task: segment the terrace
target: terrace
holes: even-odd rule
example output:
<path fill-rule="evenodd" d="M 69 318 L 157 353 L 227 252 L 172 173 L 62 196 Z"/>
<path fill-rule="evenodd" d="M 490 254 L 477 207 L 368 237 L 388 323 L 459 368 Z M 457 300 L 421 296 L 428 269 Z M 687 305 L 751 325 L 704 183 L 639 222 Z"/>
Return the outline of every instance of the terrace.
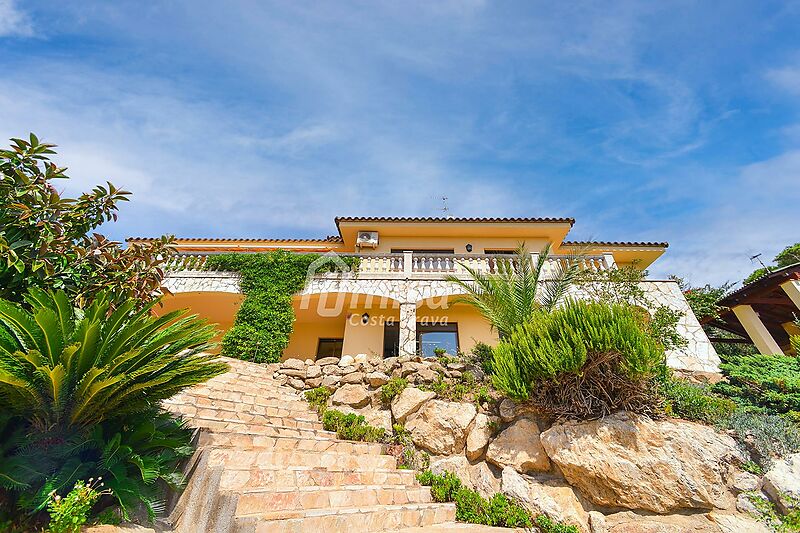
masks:
<path fill-rule="evenodd" d="M 464 279 L 471 279 L 468 269 L 485 274 L 497 272 L 498 262 L 512 257 L 504 254 L 463 254 L 417 253 L 411 251 L 402 253 L 330 254 L 328 261 L 336 261 L 336 257 L 355 257 L 360 260 L 356 275 L 360 279 L 397 279 L 440 280 L 451 275 Z M 208 257 L 216 252 L 188 253 L 178 255 L 168 264 L 167 269 L 171 271 L 202 270 Z M 605 271 L 615 266 L 613 253 L 597 254 L 580 257 L 582 268 L 593 271 Z M 543 279 L 547 279 L 571 258 L 567 256 L 549 256 L 544 268 Z M 313 277 L 324 278 L 347 276 L 352 274 L 318 272 Z M 319 254 L 321 258 L 327 256 Z"/>

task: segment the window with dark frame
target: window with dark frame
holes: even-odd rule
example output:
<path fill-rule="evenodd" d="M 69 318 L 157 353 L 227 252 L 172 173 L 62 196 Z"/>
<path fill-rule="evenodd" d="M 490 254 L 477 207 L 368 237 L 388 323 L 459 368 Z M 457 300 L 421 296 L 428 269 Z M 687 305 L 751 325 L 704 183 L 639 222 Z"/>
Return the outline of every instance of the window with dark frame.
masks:
<path fill-rule="evenodd" d="M 317 354 L 316 355 L 317 358 L 330 357 L 341 357 L 343 345 L 343 338 L 320 338 L 318 342 Z"/>
<path fill-rule="evenodd" d="M 436 357 L 435 348 L 444 349 L 449 355 L 456 355 L 459 349 L 458 328 L 457 323 L 439 323 L 435 324 L 417 323 L 417 333 L 416 340 L 417 352 L 424 357 Z M 395 321 L 387 321 L 384 325 L 384 357 L 395 357 L 399 355 L 399 323 Z"/>

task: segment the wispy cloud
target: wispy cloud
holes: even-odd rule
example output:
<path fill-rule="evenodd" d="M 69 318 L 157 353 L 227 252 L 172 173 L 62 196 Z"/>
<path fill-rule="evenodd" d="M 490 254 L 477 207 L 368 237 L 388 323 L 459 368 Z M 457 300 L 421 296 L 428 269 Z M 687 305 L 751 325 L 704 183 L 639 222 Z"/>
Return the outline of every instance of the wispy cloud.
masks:
<path fill-rule="evenodd" d="M 34 35 L 32 23 L 28 15 L 17 6 L 14 0 L 0 0 L 0 38 L 11 36 L 21 36 L 25 37 Z"/>
<path fill-rule="evenodd" d="M 24 4 L 0 0 L 0 36 L 47 35 L 24 49 L 16 38 L 0 40 L 0 136 L 9 137 L 33 132 L 60 145 L 60 155 L 76 180 L 65 186 L 75 191 L 107 178 L 136 194 L 112 230 L 116 237 L 171 232 L 186 236 L 295 236 L 331 234 L 333 216 L 345 214 L 437 214 L 444 195 L 454 215 L 575 215 L 577 237 L 670 240 L 673 245 L 656 273 L 691 273 L 700 281 L 732 277 L 747 269 L 748 250 L 768 252 L 789 238 L 776 229 L 795 214 L 775 197 L 792 197 L 760 182 L 771 172 L 793 177 L 798 107 L 785 97 L 795 84 L 795 64 L 763 61 L 770 50 L 800 48 L 800 43 L 783 42 L 798 14 L 769 12 L 738 4 L 719 9 L 689 3 L 666 6 L 636 2 L 451 2 L 233 2 L 223 7 L 204 0 L 146 3 L 132 1 Z M 758 87 L 750 80 L 765 78 L 764 64 L 777 64 Z M 782 94 L 782 109 L 774 109 L 774 91 Z"/>

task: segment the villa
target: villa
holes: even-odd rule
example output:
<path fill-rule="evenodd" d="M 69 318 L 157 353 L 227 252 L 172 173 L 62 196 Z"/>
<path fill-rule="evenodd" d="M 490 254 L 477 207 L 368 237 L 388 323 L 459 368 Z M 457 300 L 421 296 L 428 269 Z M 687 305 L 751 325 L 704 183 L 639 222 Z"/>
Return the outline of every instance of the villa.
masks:
<path fill-rule="evenodd" d="M 237 273 L 204 271 L 201 267 L 208 255 L 227 253 L 257 253 L 277 250 L 321 254 L 310 270 L 304 290 L 293 297 L 296 322 L 283 358 L 315 359 L 324 357 L 361 354 L 385 356 L 467 352 L 478 342 L 496 344 L 496 333 L 472 307 L 455 302 L 462 290 L 445 278 L 450 275 L 470 279 L 466 267 L 491 274 L 499 258 L 512 253 L 521 242 L 535 255 L 550 245 L 550 256 L 543 276 L 577 251 L 582 255 L 584 269 L 605 270 L 627 265 L 645 270 L 665 252 L 669 244 L 657 242 L 575 242 L 566 239 L 575 221 L 569 218 L 338 217 L 334 220 L 339 234 L 319 239 L 238 239 L 184 238 L 176 240 L 181 269 L 171 269 L 164 284 L 171 294 L 165 298 L 162 312 L 185 307 L 217 324 L 223 331 L 231 327 L 242 298 Z M 718 372 L 719 359 L 676 283 L 670 280 L 648 280 L 641 285 L 651 301 L 680 312 L 679 332 L 686 342 L 684 347 L 668 351 L 667 362 L 673 368 L 693 371 Z M 334 273 L 317 267 L 344 257 L 358 257 L 356 272 Z M 129 242 L 149 240 L 145 238 L 130 238 Z"/>

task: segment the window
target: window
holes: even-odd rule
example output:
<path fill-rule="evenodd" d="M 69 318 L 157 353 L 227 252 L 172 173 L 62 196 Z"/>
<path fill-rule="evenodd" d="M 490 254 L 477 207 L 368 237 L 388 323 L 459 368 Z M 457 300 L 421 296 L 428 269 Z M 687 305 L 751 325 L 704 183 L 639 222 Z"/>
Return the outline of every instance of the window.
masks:
<path fill-rule="evenodd" d="M 424 357 L 436 357 L 435 349 L 439 348 L 444 349 L 449 355 L 455 355 L 458 351 L 459 346 L 458 341 L 458 331 L 456 322 L 449 324 L 417 324 L 417 348 L 419 353 Z"/>
<path fill-rule="evenodd" d="M 484 249 L 484 253 L 486 254 L 495 255 L 512 255 L 516 254 L 516 250 L 506 249 Z"/>
<path fill-rule="evenodd" d="M 435 357 L 435 348 L 443 348 L 448 354 L 455 355 L 459 348 L 457 323 L 445 324 L 425 324 L 417 323 L 417 335 L 416 340 L 417 352 L 424 357 Z M 384 326 L 384 357 L 396 357 L 399 353 L 399 322 L 387 320 Z"/>
<path fill-rule="evenodd" d="M 391 319 L 387 319 L 384 325 L 384 340 L 383 357 L 396 357 L 399 353 L 399 323 Z"/>
<path fill-rule="evenodd" d="M 339 338 L 319 338 L 318 347 L 316 356 L 317 358 L 328 357 L 341 357 L 343 344 L 343 339 Z"/>

